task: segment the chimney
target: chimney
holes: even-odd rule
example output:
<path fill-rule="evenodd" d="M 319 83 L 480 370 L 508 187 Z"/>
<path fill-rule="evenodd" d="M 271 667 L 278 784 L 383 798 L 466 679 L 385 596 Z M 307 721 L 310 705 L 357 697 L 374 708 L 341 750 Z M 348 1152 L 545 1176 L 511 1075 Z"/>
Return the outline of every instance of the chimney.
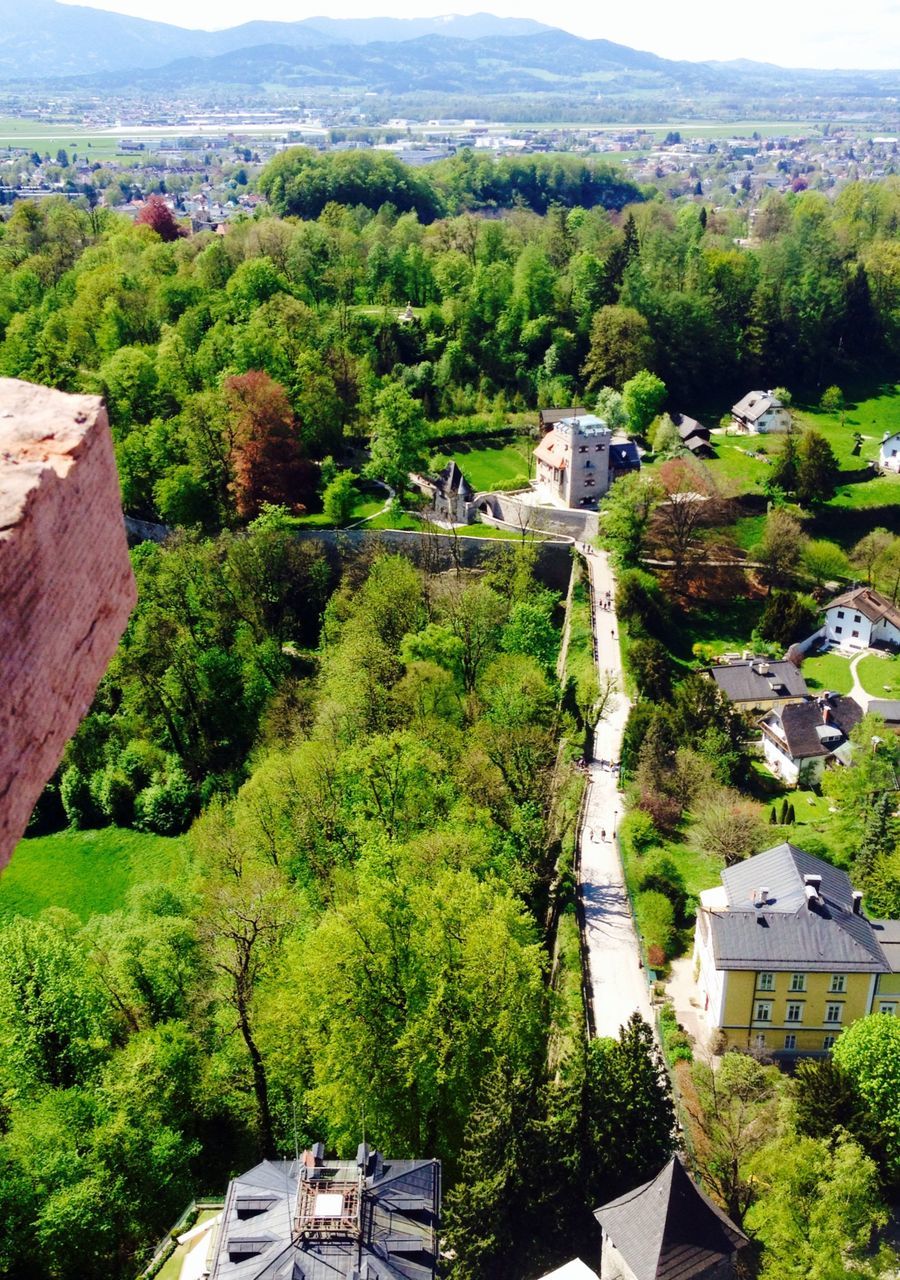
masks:
<path fill-rule="evenodd" d="M 854 890 L 852 892 L 852 909 L 854 915 L 862 915 L 862 901 L 863 895 L 862 891 Z"/>
<path fill-rule="evenodd" d="M 813 910 L 815 905 L 819 902 L 819 896 L 817 890 L 812 884 L 806 884 L 805 891 L 808 909 Z"/>
<path fill-rule="evenodd" d="M 822 715 L 823 723 L 828 725 L 832 720 L 832 714 L 831 709 L 826 702 L 822 707 Z"/>
<path fill-rule="evenodd" d="M 760 887 L 754 891 L 753 898 L 754 905 L 759 907 L 764 906 L 768 903 L 769 893 L 769 889 L 766 887 Z"/>
<path fill-rule="evenodd" d="M 316 1142 L 311 1149 L 304 1150 L 301 1160 L 302 1165 L 306 1168 L 312 1169 L 321 1167 L 324 1161 L 325 1150 L 323 1142 Z"/>
<path fill-rule="evenodd" d="M 821 889 L 821 884 L 822 878 L 820 874 L 808 874 L 804 876 L 804 884 L 807 886 L 812 886 L 814 889 L 816 894 L 818 895 Z"/>

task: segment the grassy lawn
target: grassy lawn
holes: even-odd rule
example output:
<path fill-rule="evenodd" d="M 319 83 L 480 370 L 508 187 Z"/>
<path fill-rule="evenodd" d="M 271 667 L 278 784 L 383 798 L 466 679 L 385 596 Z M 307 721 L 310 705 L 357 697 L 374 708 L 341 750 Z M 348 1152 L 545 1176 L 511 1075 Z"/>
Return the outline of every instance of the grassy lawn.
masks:
<path fill-rule="evenodd" d="M 826 653 L 821 655 L 807 658 L 802 665 L 802 674 L 811 691 L 829 690 L 841 694 L 849 694 L 853 684 L 849 660 L 836 653 Z"/>
<path fill-rule="evenodd" d="M 65 907 L 83 920 L 94 914 L 110 912 L 124 906 L 128 892 L 134 885 L 177 878 L 188 864 L 188 847 L 185 837 L 169 838 L 113 827 L 90 831 L 68 831 L 23 840 L 17 847 L 12 860 L 0 879 L 0 920 L 19 914 L 32 917 L 49 907 Z"/>
<path fill-rule="evenodd" d="M 865 690 L 874 697 L 885 698 L 900 698 L 900 657 L 894 656 L 885 659 L 875 655 L 870 655 L 860 660 L 856 669 L 860 682 Z"/>
<path fill-rule="evenodd" d="M 531 469 L 531 455 L 533 442 L 529 436 L 521 436 L 512 441 L 485 447 L 470 447 L 460 444 L 452 453 L 444 452 L 436 453 L 432 460 L 432 471 L 440 471 L 452 457 L 456 461 L 466 478 L 476 491 L 485 491 L 503 487 L 521 478 L 527 482 Z"/>

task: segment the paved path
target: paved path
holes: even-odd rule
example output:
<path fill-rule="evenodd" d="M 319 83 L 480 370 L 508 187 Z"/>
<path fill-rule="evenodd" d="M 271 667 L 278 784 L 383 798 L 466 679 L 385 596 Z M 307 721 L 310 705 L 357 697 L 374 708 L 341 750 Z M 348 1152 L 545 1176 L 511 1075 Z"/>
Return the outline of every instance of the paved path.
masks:
<path fill-rule="evenodd" d="M 615 774 L 600 767 L 599 760 L 618 762 L 629 703 L 623 691 L 614 695 L 614 706 L 597 727 L 581 839 L 580 885 L 585 917 L 585 928 L 596 1035 L 613 1037 L 636 1009 L 653 1025 L 645 973 L 640 966 L 638 943 L 625 886 L 621 860 L 613 836 L 624 809 Z M 613 601 L 615 585 L 606 554 L 597 550 L 586 557 L 597 606 L 594 622 L 598 666 L 601 682 L 606 672 L 613 673 L 620 689 L 624 689 L 617 621 L 611 602 L 609 610 L 602 608 L 608 590 Z"/>

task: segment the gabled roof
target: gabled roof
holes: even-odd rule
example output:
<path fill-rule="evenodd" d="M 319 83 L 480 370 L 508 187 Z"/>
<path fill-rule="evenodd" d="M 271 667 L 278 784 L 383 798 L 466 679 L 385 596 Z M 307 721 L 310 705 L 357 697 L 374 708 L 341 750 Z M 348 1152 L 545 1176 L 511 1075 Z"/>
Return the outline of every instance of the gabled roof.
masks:
<path fill-rule="evenodd" d="M 764 391 L 750 391 L 738 403 L 733 406 L 732 412 L 734 416 L 743 418 L 751 421 L 755 421 L 764 415 L 767 411 L 784 407 L 781 401 L 770 392 Z"/>
<path fill-rule="evenodd" d="M 708 441 L 710 436 L 710 430 L 702 425 L 699 421 L 681 413 L 672 413 L 671 418 L 682 440 L 686 441 L 694 436 L 698 436 Z"/>
<path fill-rule="evenodd" d="M 852 697 L 833 696 L 800 703 L 786 704 L 770 711 L 760 723 L 763 731 L 774 737 L 782 737 L 792 759 L 827 757 L 849 737 L 850 731 L 863 719 L 863 710 Z"/>
<path fill-rule="evenodd" d="M 708 672 L 719 688 L 732 702 L 764 702 L 787 698 L 808 697 L 809 693 L 805 680 L 796 665 L 787 661 L 770 661 L 754 659 L 709 667 Z"/>
<path fill-rule="evenodd" d="M 836 608 L 848 608 L 857 611 L 874 624 L 885 618 L 900 630 L 900 609 L 885 597 L 871 587 L 861 586 L 832 599 L 826 606 L 826 611 Z"/>
<path fill-rule="evenodd" d="M 639 470 L 641 465 L 639 452 L 636 444 L 630 440 L 626 442 L 614 442 L 610 444 L 609 449 L 610 466 L 618 470 Z"/>
<path fill-rule="evenodd" d="M 597 1209 L 594 1216 L 637 1280 L 690 1280 L 703 1275 L 733 1258 L 734 1254 L 748 1243 L 747 1238 L 731 1221 L 692 1181 L 679 1157 L 675 1156 L 653 1180 Z"/>
<path fill-rule="evenodd" d="M 782 843 L 721 872 L 727 908 L 708 912 L 717 969 L 805 969 L 811 971 L 886 972 L 889 968 L 870 920 L 854 911 L 853 890 L 847 873 L 791 844 Z M 820 877 L 818 897 L 809 897 L 806 876 Z M 767 890 L 764 903 L 759 895 L 762 888 Z"/>
<path fill-rule="evenodd" d="M 870 699 L 867 710 L 869 714 L 874 714 L 882 718 L 888 726 L 900 724 L 900 700 L 892 699 Z"/>
<path fill-rule="evenodd" d="M 435 486 L 439 490 L 445 495 L 458 494 L 467 500 L 473 496 L 474 492 L 465 477 L 455 460 L 451 459 L 437 476 Z"/>
<path fill-rule="evenodd" d="M 564 469 L 568 464 L 568 445 L 564 438 L 550 431 L 539 443 L 534 450 L 534 455 L 537 460 L 542 461 L 557 469 Z"/>

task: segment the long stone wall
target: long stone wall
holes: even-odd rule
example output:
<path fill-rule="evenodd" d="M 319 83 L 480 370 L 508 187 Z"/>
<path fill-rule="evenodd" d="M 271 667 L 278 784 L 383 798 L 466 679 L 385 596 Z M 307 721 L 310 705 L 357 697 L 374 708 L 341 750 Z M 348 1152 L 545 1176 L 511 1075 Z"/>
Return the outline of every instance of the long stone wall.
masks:
<path fill-rule="evenodd" d="M 581 540 L 591 540 L 597 537 L 599 530 L 598 516 L 596 512 L 529 505 L 522 502 L 512 494 L 494 493 L 477 495 L 475 506 L 517 529 L 524 526 L 527 530 L 566 536 Z"/>
<path fill-rule="evenodd" d="M 512 541 L 466 535 L 452 536 L 413 531 L 352 529 L 344 530 L 299 530 L 297 537 L 321 543 L 328 553 L 342 562 L 373 555 L 381 548 L 407 556 L 418 566 L 430 572 L 447 572 L 457 567 L 471 569 L 488 567 L 492 561 L 505 550 L 518 545 Z M 537 550 L 535 573 L 540 582 L 551 589 L 563 593 L 567 592 L 571 568 L 571 547 L 569 543 L 534 539 L 533 544 Z"/>

